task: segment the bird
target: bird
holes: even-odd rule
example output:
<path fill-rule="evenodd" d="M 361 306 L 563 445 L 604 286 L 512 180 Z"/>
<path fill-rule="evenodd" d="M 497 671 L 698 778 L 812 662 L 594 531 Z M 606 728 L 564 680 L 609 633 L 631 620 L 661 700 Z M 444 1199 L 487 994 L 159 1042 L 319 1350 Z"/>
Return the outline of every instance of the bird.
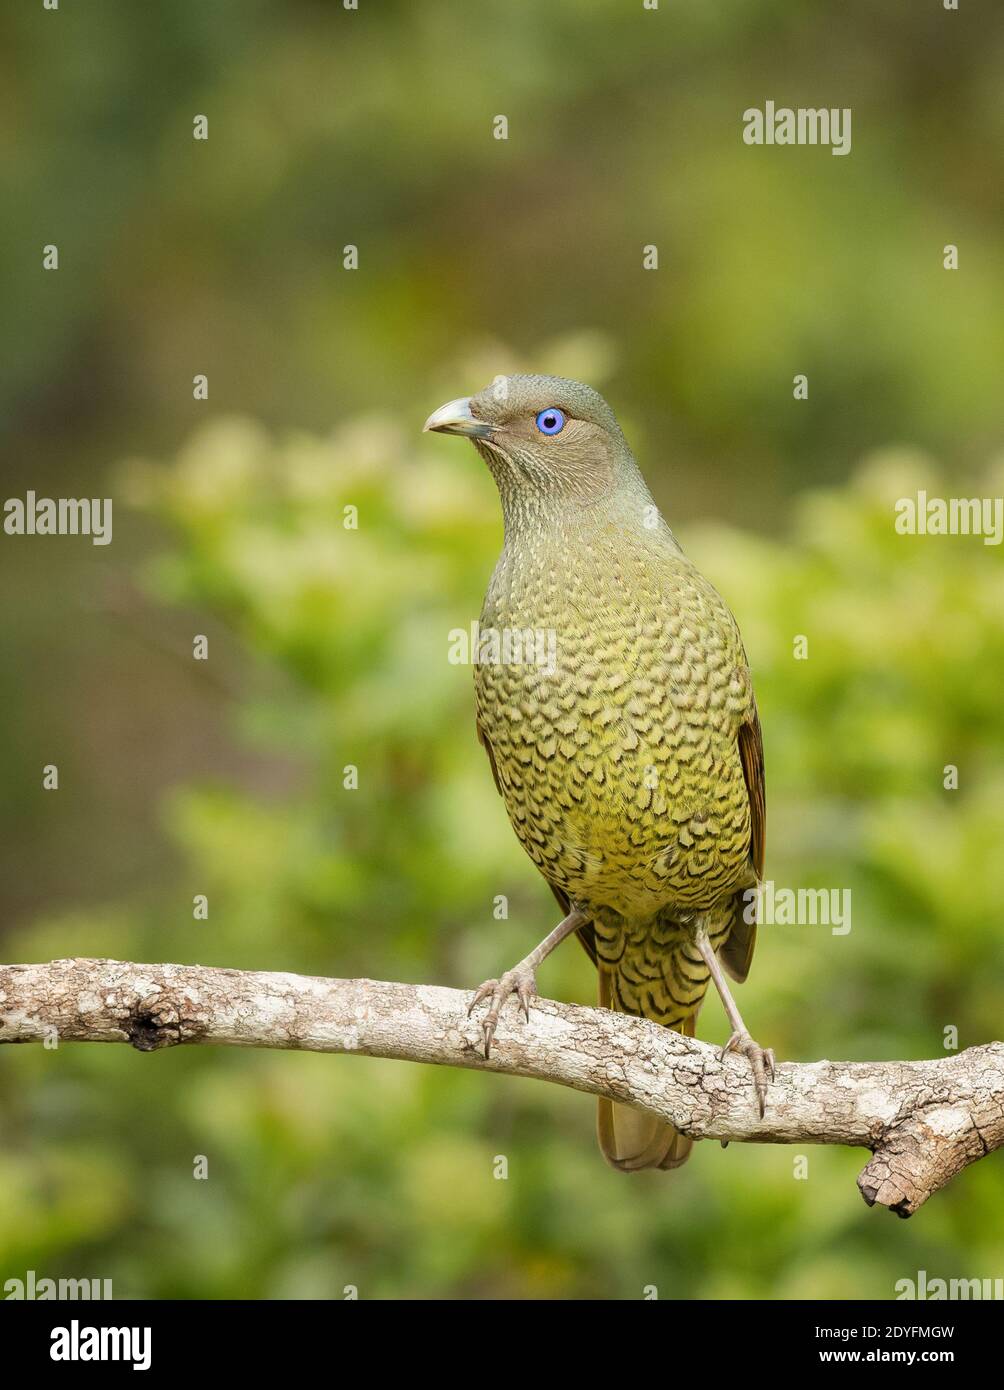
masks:
<path fill-rule="evenodd" d="M 493 476 L 501 501 L 505 539 L 480 612 L 480 656 L 474 663 L 476 729 L 516 836 L 554 893 L 564 917 L 524 959 L 474 991 L 469 1013 L 487 1002 L 482 1024 L 485 1057 L 489 1055 L 504 1004 L 512 996 L 528 1022 L 540 963 L 574 933 L 597 968 L 599 1005 L 691 1036 L 710 981 L 718 989 L 732 1032 L 720 1055 L 734 1050 L 748 1058 L 761 1118 L 775 1070 L 774 1052 L 755 1043 L 736 1006 L 725 975 L 740 983 L 748 976 L 757 933 L 751 893 L 763 878 L 766 816 L 763 741 L 748 659 L 735 618 L 724 600 L 683 550 L 657 507 L 613 411 L 596 391 L 580 382 L 550 375 L 501 375 L 476 395 L 451 400 L 430 415 L 423 429 L 470 439 Z M 693 1140 L 670 1123 L 601 1097 L 596 1130 L 604 1158 L 618 1171 L 677 1168 L 688 1158 Z M 510 634 L 547 639 L 505 643 Z"/>

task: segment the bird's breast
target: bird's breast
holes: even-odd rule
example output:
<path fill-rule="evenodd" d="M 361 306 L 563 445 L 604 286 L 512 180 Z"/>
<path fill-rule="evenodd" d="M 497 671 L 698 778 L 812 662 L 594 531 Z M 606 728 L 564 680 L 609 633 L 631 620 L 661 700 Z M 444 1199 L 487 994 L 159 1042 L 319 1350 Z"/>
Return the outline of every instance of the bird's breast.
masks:
<path fill-rule="evenodd" d="M 745 874 L 749 842 L 749 807 L 736 745 L 737 729 L 753 696 L 734 623 L 720 598 L 687 568 L 657 575 L 625 553 L 602 575 L 576 564 L 561 572 L 550 566 L 528 576 L 497 571 L 482 614 L 480 631 L 498 633 L 498 644 L 488 656 L 518 655 L 532 659 L 480 661 L 475 668 L 478 720 L 491 747 L 507 810 L 521 842 L 545 875 L 579 902 L 607 906 L 620 913 L 642 913 L 666 902 L 699 906 L 728 892 Z"/>

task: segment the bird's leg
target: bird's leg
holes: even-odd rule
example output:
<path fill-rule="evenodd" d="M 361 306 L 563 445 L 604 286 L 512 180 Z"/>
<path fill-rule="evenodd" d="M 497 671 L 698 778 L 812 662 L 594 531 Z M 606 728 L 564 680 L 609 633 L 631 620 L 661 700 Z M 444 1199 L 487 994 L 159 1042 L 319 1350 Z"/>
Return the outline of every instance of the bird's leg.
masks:
<path fill-rule="evenodd" d="M 721 999 L 732 1029 L 731 1035 L 721 1052 L 722 1057 L 733 1050 L 746 1056 L 750 1062 L 758 1102 L 760 1117 L 764 1117 L 766 1101 L 767 1077 L 773 1082 L 775 1074 L 775 1060 L 773 1050 L 763 1048 L 753 1039 L 745 1025 L 736 1005 L 715 952 L 703 925 L 698 933 L 696 943 Z"/>
<path fill-rule="evenodd" d="M 525 957 L 499 979 L 488 979 L 476 991 L 468 1010 L 468 1017 L 480 1002 L 490 997 L 491 1003 L 482 1025 L 483 1029 L 485 1057 L 489 1056 L 492 1042 L 503 1004 L 510 994 L 517 994 L 525 1018 L 528 1022 L 530 1001 L 536 993 L 535 971 L 538 965 L 565 939 L 588 921 L 584 914 L 574 907 L 569 914 Z"/>

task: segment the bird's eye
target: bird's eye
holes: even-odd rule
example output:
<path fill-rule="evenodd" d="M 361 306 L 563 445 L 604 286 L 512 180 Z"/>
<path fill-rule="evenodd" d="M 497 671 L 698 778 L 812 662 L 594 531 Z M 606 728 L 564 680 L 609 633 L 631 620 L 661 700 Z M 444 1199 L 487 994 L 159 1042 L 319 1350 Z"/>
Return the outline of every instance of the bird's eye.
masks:
<path fill-rule="evenodd" d="M 566 418 L 562 411 L 553 407 L 544 410 L 537 415 L 535 424 L 538 430 L 546 435 L 554 435 L 560 432 L 566 422 Z"/>

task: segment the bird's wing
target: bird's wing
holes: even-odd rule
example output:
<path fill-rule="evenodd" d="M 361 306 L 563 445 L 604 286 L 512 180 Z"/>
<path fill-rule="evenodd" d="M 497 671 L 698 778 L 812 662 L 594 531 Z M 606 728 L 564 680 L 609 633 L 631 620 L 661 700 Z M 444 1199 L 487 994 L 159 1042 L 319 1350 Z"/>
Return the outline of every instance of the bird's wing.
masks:
<path fill-rule="evenodd" d="M 476 722 L 477 736 L 487 755 L 496 787 L 501 797 L 503 792 L 491 743 L 481 721 L 477 717 Z M 576 934 L 594 965 L 598 965 L 594 928 L 591 922 L 578 929 Z M 571 910 L 571 903 L 563 890 L 547 880 L 550 887 L 563 912 L 563 916 L 567 916 Z"/>
<path fill-rule="evenodd" d="M 764 759 L 761 727 L 754 700 L 748 719 L 739 727 L 738 748 L 749 802 L 751 826 L 749 859 L 758 881 L 762 880 L 765 858 L 766 812 Z M 756 921 L 747 922 L 745 911 L 747 901 L 743 892 L 735 897 L 732 929 L 719 954 L 723 964 L 732 978 L 741 984 L 748 976 L 756 940 Z"/>
<path fill-rule="evenodd" d="M 503 793 L 494 754 L 491 744 L 480 718 L 476 718 L 476 730 L 478 740 L 486 751 L 497 790 L 501 797 Z"/>

